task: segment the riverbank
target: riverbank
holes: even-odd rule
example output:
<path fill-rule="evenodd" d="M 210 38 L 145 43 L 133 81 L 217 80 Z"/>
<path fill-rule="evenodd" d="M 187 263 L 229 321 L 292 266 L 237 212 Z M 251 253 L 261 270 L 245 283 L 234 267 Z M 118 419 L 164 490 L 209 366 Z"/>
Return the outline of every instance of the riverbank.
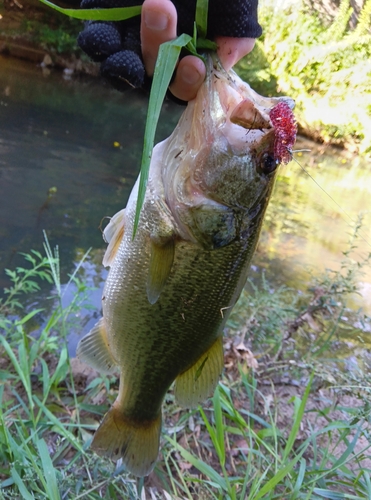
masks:
<path fill-rule="evenodd" d="M 83 22 L 66 17 L 35 0 L 27 0 L 21 3 L 17 1 L 4 1 L 0 6 L 0 54 L 29 61 L 38 65 L 45 70 L 53 68 L 63 71 L 67 74 L 88 74 L 94 76 L 99 75 L 99 67 L 88 58 L 77 46 L 77 37 Z"/>
<path fill-rule="evenodd" d="M 304 2 L 285 2 L 278 8 L 269 0 L 262 0 L 260 4 L 261 23 L 265 28 L 263 37 L 258 41 L 254 51 L 237 66 L 237 71 L 262 95 L 287 94 L 296 100 L 296 115 L 300 133 L 318 142 L 337 145 L 368 157 L 371 153 L 371 92 L 371 73 L 369 65 L 371 54 L 371 37 L 370 32 L 371 0 L 363 1 L 363 8 L 356 9 L 350 6 L 349 0 L 343 0 L 340 8 L 334 8 L 330 19 L 325 11 L 318 15 L 314 7 L 310 11 Z M 91 62 L 77 46 L 76 39 L 82 25 L 81 21 L 71 19 L 48 8 L 36 0 L 31 0 L 21 3 L 17 0 L 5 0 L 0 9 L 1 20 L 0 53 L 29 60 L 41 66 L 45 72 L 52 68 L 60 69 L 70 76 L 81 74 L 99 75 L 99 66 Z M 269 21 L 275 19 L 274 25 Z"/>

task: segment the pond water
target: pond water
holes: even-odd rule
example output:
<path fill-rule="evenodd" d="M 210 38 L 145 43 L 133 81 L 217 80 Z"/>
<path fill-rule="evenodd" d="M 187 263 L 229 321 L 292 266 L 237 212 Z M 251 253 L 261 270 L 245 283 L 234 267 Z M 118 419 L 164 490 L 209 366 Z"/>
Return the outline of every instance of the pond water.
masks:
<path fill-rule="evenodd" d="M 88 283 L 99 287 L 92 295 L 92 304 L 99 309 L 102 284 L 107 272 L 100 266 L 104 246 L 98 226 L 103 216 L 112 215 L 125 206 L 129 194 L 139 170 L 147 99 L 141 92 L 118 93 L 97 79 L 64 79 L 60 72 L 45 72 L 29 63 L 0 57 L 0 290 L 9 284 L 4 268 L 13 269 L 24 262 L 18 252 L 29 252 L 31 248 L 43 251 L 43 229 L 47 233 L 51 246 L 59 245 L 62 283 L 66 282 L 77 263 L 89 247 L 93 249 L 83 267 Z M 312 150 L 295 155 L 298 160 L 321 187 L 321 189 L 295 161 L 282 168 L 267 215 L 260 243 L 253 262 L 252 274 L 257 280 L 264 268 L 267 279 L 275 285 L 284 284 L 305 290 L 311 271 L 320 272 L 326 268 L 339 269 L 357 216 L 363 214 L 363 223 L 354 258 L 361 261 L 371 250 L 371 196 L 370 163 L 342 150 L 318 145 L 300 138 L 295 148 Z M 183 108 L 168 101 L 164 107 L 157 139 L 165 138 L 174 127 Z M 362 295 L 353 299 L 352 307 L 362 307 L 371 314 L 371 269 L 367 267 L 360 283 Z M 96 320 L 87 316 L 85 330 Z M 72 287 L 65 295 L 66 303 L 74 292 Z M 77 340 L 71 340 L 72 353 Z"/>

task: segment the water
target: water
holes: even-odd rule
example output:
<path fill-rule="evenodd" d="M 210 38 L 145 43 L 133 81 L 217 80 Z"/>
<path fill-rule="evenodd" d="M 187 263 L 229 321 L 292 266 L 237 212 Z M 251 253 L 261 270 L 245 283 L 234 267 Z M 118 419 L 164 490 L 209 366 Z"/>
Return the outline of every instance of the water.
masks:
<path fill-rule="evenodd" d="M 0 289 L 9 284 L 4 270 L 24 263 L 18 252 L 27 252 L 32 248 L 42 251 L 43 229 L 47 232 L 51 246 L 59 245 L 62 268 L 63 284 L 89 246 L 93 249 L 84 267 L 85 276 L 89 284 L 101 287 L 106 274 L 100 263 L 104 246 L 98 226 L 103 216 L 112 215 L 125 206 L 129 194 L 139 170 L 147 99 L 141 92 L 118 93 L 96 79 L 65 80 L 59 71 L 47 74 L 30 63 L 0 58 Z M 311 270 L 317 272 L 326 268 L 339 269 L 350 237 L 352 221 L 328 198 L 333 197 L 354 221 L 362 211 L 365 219 L 354 257 L 360 261 L 371 249 L 371 229 L 370 202 L 371 198 L 370 163 L 351 154 L 334 148 L 319 146 L 301 138 L 295 148 L 310 148 L 311 153 L 301 153 L 296 157 L 329 195 L 324 193 L 295 162 L 282 168 L 266 218 L 265 226 L 254 262 L 252 276 L 259 276 L 265 268 L 267 278 L 277 285 L 283 283 L 305 290 Z M 157 139 L 165 138 L 174 127 L 182 109 L 169 101 L 164 109 Z M 360 285 L 363 296 L 354 299 L 351 305 L 371 312 L 371 271 L 368 267 Z M 95 320 L 88 315 L 81 319 L 86 332 Z M 92 300 L 98 309 L 101 291 L 92 293 Z M 75 292 L 71 286 L 64 298 L 67 303 Z M 73 352 L 76 341 L 72 340 L 71 347 Z"/>
<path fill-rule="evenodd" d="M 52 245 L 59 242 L 64 261 L 71 262 L 76 248 L 101 247 L 102 241 L 98 226 L 103 215 L 111 215 L 124 206 L 139 169 L 146 107 L 145 96 L 133 92 L 121 95 L 94 80 L 72 81 L 64 80 L 58 71 L 45 78 L 40 69 L 24 62 L 0 59 L 0 268 L 13 266 L 16 261 L 15 253 L 41 247 L 41 230 L 46 229 Z M 168 125 L 166 130 L 159 130 L 163 138 L 176 122 L 177 118 L 167 105 L 165 111 L 164 123 Z M 48 190 L 57 191 L 49 199 Z"/>

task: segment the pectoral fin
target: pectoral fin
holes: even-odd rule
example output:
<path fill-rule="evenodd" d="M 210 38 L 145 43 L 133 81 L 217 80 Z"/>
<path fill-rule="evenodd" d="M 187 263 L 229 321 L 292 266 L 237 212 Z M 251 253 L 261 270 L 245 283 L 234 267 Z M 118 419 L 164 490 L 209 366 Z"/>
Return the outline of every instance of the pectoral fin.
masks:
<path fill-rule="evenodd" d="M 173 238 L 169 238 L 166 242 L 158 244 L 151 240 L 151 253 L 147 285 L 147 293 L 148 301 L 152 304 L 156 303 L 167 280 L 171 271 L 174 259 L 175 247 L 175 243 Z"/>
<path fill-rule="evenodd" d="M 208 351 L 203 354 L 191 368 L 178 376 L 175 382 L 175 397 L 177 401 L 182 407 L 191 408 L 196 406 L 212 394 L 215 389 L 224 366 L 224 361 L 222 339 L 221 335 L 213 344 Z"/>
<path fill-rule="evenodd" d="M 115 369 L 117 364 L 111 353 L 104 323 L 104 318 L 102 318 L 92 329 L 86 336 L 81 339 L 77 347 L 77 356 L 79 359 L 98 371 L 105 373 L 112 373 Z"/>
<path fill-rule="evenodd" d="M 113 262 L 121 242 L 124 235 L 124 226 L 125 208 L 114 215 L 107 226 L 103 232 L 103 236 L 105 240 L 108 244 L 103 260 L 103 265 L 106 267 L 111 266 Z"/>

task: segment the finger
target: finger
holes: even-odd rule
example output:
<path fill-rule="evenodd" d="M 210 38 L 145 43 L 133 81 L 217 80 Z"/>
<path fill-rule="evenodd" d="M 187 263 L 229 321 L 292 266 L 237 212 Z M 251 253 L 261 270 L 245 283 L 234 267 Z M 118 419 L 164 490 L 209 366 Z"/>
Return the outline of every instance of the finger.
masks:
<path fill-rule="evenodd" d="M 217 52 L 221 62 L 225 70 L 228 71 L 243 57 L 253 50 L 255 42 L 255 38 L 244 38 L 222 37 L 217 37 L 216 42 L 218 46 Z"/>
<path fill-rule="evenodd" d="M 170 0 L 145 0 L 142 7 L 141 30 L 142 53 L 146 71 L 149 76 L 153 75 L 159 48 L 162 43 L 176 38 L 177 14 L 176 8 Z"/>
<path fill-rule="evenodd" d="M 188 101 L 194 99 L 196 96 L 197 92 L 205 78 L 206 70 L 204 63 L 200 58 L 193 56 L 185 56 L 178 64 L 174 81 L 170 86 L 170 90 L 175 97 L 184 101 Z"/>

